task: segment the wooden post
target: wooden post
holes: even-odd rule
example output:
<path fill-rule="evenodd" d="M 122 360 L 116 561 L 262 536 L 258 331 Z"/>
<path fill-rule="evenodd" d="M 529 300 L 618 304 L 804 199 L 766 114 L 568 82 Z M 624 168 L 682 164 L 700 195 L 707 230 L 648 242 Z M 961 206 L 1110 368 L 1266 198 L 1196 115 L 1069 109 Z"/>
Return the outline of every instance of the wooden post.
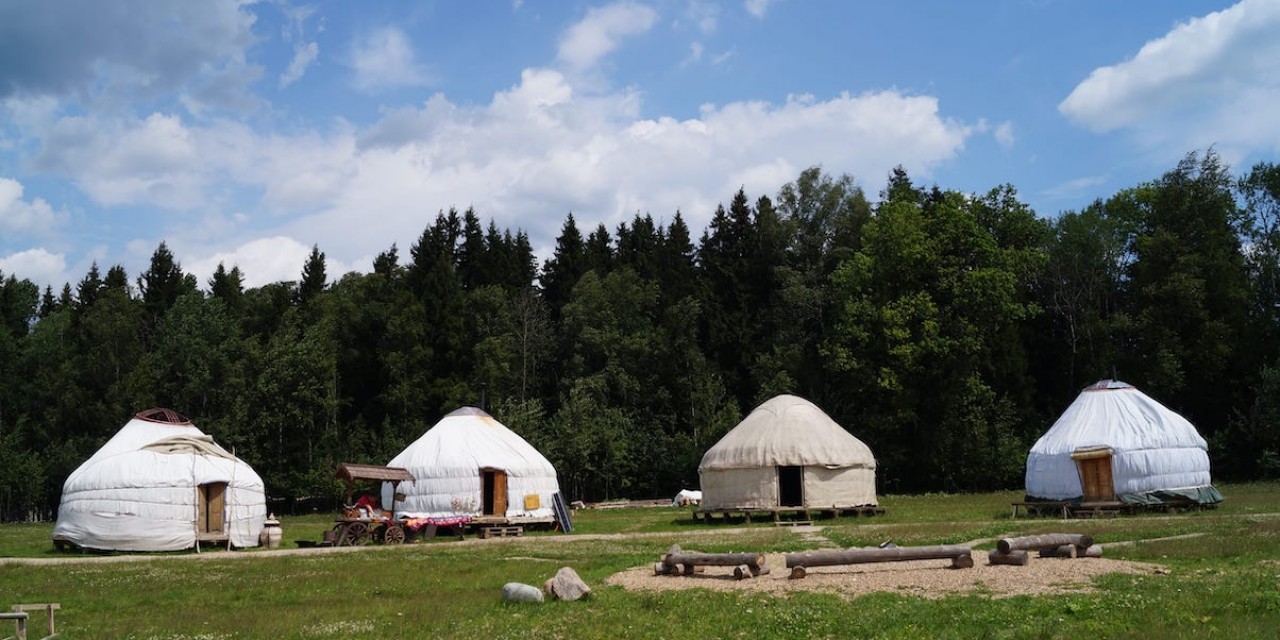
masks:
<path fill-rule="evenodd" d="M 988 555 L 988 562 L 992 565 L 1001 565 L 1024 566 L 1028 563 L 1029 556 L 1026 550 L 1014 550 L 1006 554 L 1001 553 L 997 550 L 991 550 Z"/>
<path fill-rule="evenodd" d="M 1072 545 L 1082 548 L 1087 548 L 1093 544 L 1092 536 L 1080 534 L 1046 534 L 1041 535 L 1002 539 L 998 541 L 997 548 L 1002 553 L 1008 553 L 1014 550 L 1031 550 L 1064 545 Z"/>

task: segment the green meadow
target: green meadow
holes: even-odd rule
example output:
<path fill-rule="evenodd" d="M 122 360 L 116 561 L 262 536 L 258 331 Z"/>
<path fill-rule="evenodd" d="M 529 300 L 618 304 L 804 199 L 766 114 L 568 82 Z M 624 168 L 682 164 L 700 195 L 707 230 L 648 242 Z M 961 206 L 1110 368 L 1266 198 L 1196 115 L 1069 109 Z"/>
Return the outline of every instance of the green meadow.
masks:
<path fill-rule="evenodd" d="M 1273 638 L 1280 625 L 1280 484 L 1220 485 L 1228 500 L 1216 509 L 1174 515 L 1150 514 L 1093 520 L 1011 519 L 1008 503 L 1022 496 L 1014 492 L 956 495 L 883 496 L 884 516 L 819 521 L 825 537 L 840 546 L 867 545 L 892 540 L 901 545 L 947 544 L 1010 535 L 1056 532 L 1090 533 L 1099 543 L 1152 540 L 1106 550 L 1107 557 L 1158 563 L 1170 569 L 1167 575 L 1107 575 L 1096 580 L 1094 593 L 996 598 L 981 591 L 931 600 L 892 592 L 853 597 L 795 591 L 784 597 L 691 590 L 636 592 L 602 584 L 609 575 L 631 567 L 651 565 L 671 543 L 706 551 L 795 551 L 813 546 L 788 528 L 762 523 L 694 523 L 686 508 L 626 508 L 575 512 L 576 535 L 531 532 L 524 537 L 458 543 L 457 538 L 311 555 L 274 555 L 251 549 L 227 554 L 151 554 L 141 557 L 54 553 L 48 539 L 52 524 L 0 525 L 0 609 L 14 603 L 59 602 L 60 638 L 200 639 L 247 638 L 799 638 Z M 539 585 L 563 566 L 572 566 L 595 590 L 586 601 L 517 605 L 500 602 L 501 585 L 513 581 Z M 326 516 L 283 518 L 285 548 L 296 547 L 296 540 L 318 540 L 330 523 Z M 57 564 L 23 565 L 9 558 L 69 559 Z M 42 616 L 36 615 L 32 629 L 43 630 Z M 1198 537 L 1153 541 L 1188 534 Z M 13 634 L 6 622 L 0 636 Z"/>

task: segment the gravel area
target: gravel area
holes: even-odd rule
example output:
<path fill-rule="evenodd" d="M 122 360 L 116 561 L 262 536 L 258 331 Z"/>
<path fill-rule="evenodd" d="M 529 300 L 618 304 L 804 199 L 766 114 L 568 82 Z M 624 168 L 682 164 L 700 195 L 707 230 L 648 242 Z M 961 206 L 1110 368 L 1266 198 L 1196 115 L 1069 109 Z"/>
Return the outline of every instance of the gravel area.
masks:
<path fill-rule="evenodd" d="M 950 560 L 926 560 L 810 568 L 804 579 L 790 580 L 783 554 L 768 554 L 766 563 L 771 573 L 747 580 L 734 580 L 731 567 L 707 567 L 705 573 L 688 576 L 655 576 L 652 565 L 626 570 L 608 578 L 605 584 L 616 584 L 632 590 L 708 589 L 712 590 L 769 593 L 784 597 L 790 592 L 802 590 L 831 593 L 848 598 L 878 591 L 885 591 L 928 598 L 939 598 L 949 595 L 976 592 L 998 597 L 1090 592 L 1093 577 L 1110 573 L 1143 574 L 1168 573 L 1158 565 L 1101 558 L 1032 558 L 1026 566 L 995 566 L 986 564 L 986 551 L 974 551 L 975 567 L 967 569 L 950 569 Z"/>

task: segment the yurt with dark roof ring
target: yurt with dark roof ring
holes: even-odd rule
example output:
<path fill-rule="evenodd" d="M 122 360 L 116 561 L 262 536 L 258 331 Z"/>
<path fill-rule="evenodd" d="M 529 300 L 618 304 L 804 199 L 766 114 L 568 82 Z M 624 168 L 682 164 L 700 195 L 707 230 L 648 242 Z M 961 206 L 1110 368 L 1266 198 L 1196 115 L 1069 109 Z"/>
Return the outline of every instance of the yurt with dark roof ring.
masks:
<path fill-rule="evenodd" d="M 193 548 L 201 542 L 227 542 L 236 547 L 256 547 L 266 516 L 264 485 L 260 476 L 246 463 L 221 447 L 183 416 L 169 409 L 152 409 L 138 413 L 66 480 L 52 537 L 56 546 L 72 545 L 86 549 L 134 551 L 172 551 Z"/>

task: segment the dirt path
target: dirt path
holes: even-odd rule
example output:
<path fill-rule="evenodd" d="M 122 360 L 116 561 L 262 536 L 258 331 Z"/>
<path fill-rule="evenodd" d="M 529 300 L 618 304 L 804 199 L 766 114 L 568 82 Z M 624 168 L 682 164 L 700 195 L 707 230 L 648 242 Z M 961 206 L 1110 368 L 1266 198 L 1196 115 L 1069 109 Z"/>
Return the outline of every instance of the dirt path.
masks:
<path fill-rule="evenodd" d="M 369 545 L 363 546 L 287 548 L 246 551 L 206 550 L 199 553 L 184 553 L 178 554 L 150 553 L 104 555 L 86 554 L 68 554 L 60 557 L 32 558 L 26 557 L 0 558 L 0 566 L 11 565 L 28 566 L 161 561 L 170 560 L 237 560 L 269 557 L 321 555 L 335 553 L 368 552 L 395 552 L 410 549 L 421 549 L 444 545 L 454 546 L 511 544 L 533 541 L 541 543 L 561 544 L 590 540 L 611 540 L 657 538 L 677 536 L 695 538 L 728 535 L 761 530 L 744 528 L 725 528 L 721 529 L 690 531 L 601 534 L 576 534 L 530 537 L 516 537 L 481 539 L 473 537 L 457 541 L 434 542 L 429 545 L 416 544 L 396 546 Z"/>

